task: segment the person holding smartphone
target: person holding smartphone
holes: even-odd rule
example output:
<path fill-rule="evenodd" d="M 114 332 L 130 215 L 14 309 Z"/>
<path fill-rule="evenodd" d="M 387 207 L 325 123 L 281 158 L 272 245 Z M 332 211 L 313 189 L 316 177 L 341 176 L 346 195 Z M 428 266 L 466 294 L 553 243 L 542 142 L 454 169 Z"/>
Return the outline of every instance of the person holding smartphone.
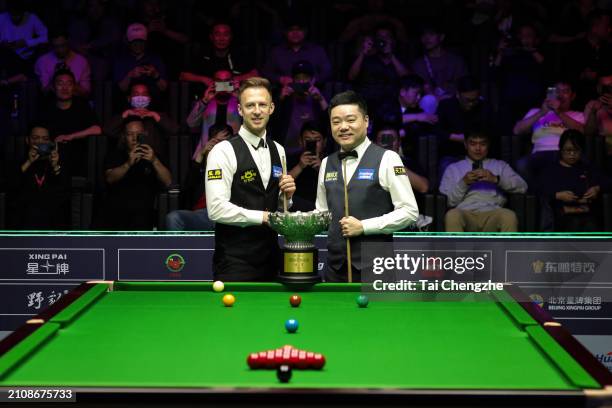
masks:
<path fill-rule="evenodd" d="M 445 215 L 445 228 L 447 232 L 515 232 L 519 229 L 516 214 L 512 211 L 503 207 L 506 201 L 506 193 L 524 193 L 527 189 L 527 183 L 504 161 L 488 158 L 489 146 L 489 135 L 485 132 L 478 130 L 467 134 L 464 143 L 466 154 L 464 159 L 449 165 L 443 174 L 439 190 L 443 194 L 447 196 L 448 206 L 452 207 Z"/>
<path fill-rule="evenodd" d="M 575 98 L 575 94 L 571 82 L 562 79 L 548 88 L 546 97 L 541 106 L 530 110 L 523 119 L 517 122 L 514 127 L 514 133 L 517 137 L 530 134 L 533 146 L 531 154 L 518 160 L 516 164 L 517 171 L 527 182 L 532 190 L 535 181 L 535 175 L 539 174 L 542 168 L 556 161 L 559 148 L 558 145 L 560 136 L 567 128 L 584 132 L 584 113 L 571 110 L 571 105 Z"/>
<path fill-rule="evenodd" d="M 315 209 L 316 194 L 318 173 L 323 159 L 326 153 L 327 139 L 327 133 L 323 125 L 318 122 L 310 121 L 303 124 L 300 134 L 299 142 L 302 150 L 295 154 L 288 156 L 288 164 L 289 174 L 295 179 L 296 187 L 296 192 L 293 197 L 293 202 L 292 211 L 310 211 Z"/>
<path fill-rule="evenodd" d="M 604 167 L 607 174 L 612 176 L 612 71 L 605 74 L 599 78 L 597 89 L 599 97 L 590 101 L 586 106 L 584 112 L 584 116 L 586 120 L 585 127 L 585 136 L 593 138 L 600 137 L 605 139 L 605 154 Z"/>
<path fill-rule="evenodd" d="M 302 60 L 295 63 L 292 68 L 291 80 L 285 83 L 281 90 L 280 97 L 279 111 L 273 131 L 275 139 L 284 145 L 288 155 L 293 155 L 302 151 L 300 140 L 302 126 L 306 123 L 312 121 L 323 121 L 328 107 L 328 102 L 319 89 L 315 84 L 315 68 L 309 61 Z"/>
<path fill-rule="evenodd" d="M 59 146 L 51 141 L 49 127 L 41 123 L 35 123 L 25 139 L 27 150 L 26 156 L 15 171 L 9 182 L 9 215 L 8 219 L 10 228 L 35 230 L 42 229 L 66 229 L 69 224 L 70 178 L 69 173 L 62 164 Z"/>
<path fill-rule="evenodd" d="M 107 198 L 105 218 L 105 226 L 114 230 L 150 230 L 154 225 L 154 200 L 160 188 L 166 188 L 170 185 L 172 177 L 170 172 L 155 150 L 147 142 L 148 136 L 145 132 L 145 126 L 142 119 L 136 116 L 126 118 L 123 131 L 116 149 L 110 152 L 105 161 L 105 179 L 107 186 Z"/>

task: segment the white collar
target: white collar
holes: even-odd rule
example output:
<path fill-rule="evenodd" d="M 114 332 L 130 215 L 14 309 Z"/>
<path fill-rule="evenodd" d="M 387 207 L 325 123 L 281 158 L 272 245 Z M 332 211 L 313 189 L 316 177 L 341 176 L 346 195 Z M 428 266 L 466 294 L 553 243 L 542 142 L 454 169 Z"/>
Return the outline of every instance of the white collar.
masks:
<path fill-rule="evenodd" d="M 260 137 L 252 133 L 247 129 L 243 126 L 241 126 L 238 133 L 245 141 L 255 147 L 259 145 L 260 140 L 264 140 L 265 143 L 267 131 L 264 131 L 263 136 Z"/>

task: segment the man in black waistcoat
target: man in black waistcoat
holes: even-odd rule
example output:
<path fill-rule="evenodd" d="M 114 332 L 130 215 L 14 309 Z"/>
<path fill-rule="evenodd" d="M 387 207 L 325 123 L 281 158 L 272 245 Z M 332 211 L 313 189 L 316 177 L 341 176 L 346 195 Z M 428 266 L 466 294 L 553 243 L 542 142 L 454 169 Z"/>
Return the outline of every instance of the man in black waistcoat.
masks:
<path fill-rule="evenodd" d="M 347 261 L 346 240 L 350 238 L 353 281 L 361 281 L 361 270 L 365 271 L 369 266 L 369 261 L 361 258 L 361 246 L 366 243 L 389 242 L 392 251 L 392 233 L 404 228 L 418 218 L 418 208 L 410 183 L 400 156 L 395 152 L 384 149 L 370 142 L 367 137 L 368 119 L 366 101 L 359 95 L 351 90 L 337 95 L 331 100 L 329 108 L 332 136 L 341 149 L 323 160 L 319 174 L 316 207 L 320 210 L 329 210 L 333 214 L 328 234 L 328 248 L 326 281 L 339 282 L 347 280 Z M 343 161 L 346 161 L 346 168 L 349 216 L 345 216 L 344 204 L 345 202 Z"/>
<path fill-rule="evenodd" d="M 282 208 L 283 192 L 289 201 L 296 189 L 293 178 L 288 175 L 283 176 L 282 164 L 285 159 L 285 152 L 282 146 L 267 137 L 266 126 L 274 109 L 269 81 L 263 78 L 253 77 L 242 82 L 238 94 L 239 102 L 238 109 L 244 121 L 238 134 L 228 140 L 218 143 L 210 152 L 207 160 L 205 189 L 209 218 L 215 222 L 215 251 L 213 259 L 213 271 L 215 279 L 226 281 L 273 281 L 277 275 L 280 263 L 280 252 L 277 233 L 267 226 L 269 213 Z"/>

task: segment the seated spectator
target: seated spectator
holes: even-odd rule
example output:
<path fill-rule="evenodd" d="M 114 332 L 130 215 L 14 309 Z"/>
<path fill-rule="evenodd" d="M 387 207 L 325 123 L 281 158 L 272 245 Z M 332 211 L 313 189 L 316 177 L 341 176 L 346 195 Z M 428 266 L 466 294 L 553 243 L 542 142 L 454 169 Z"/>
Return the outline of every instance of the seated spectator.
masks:
<path fill-rule="evenodd" d="M 183 59 L 184 45 L 189 42 L 189 36 L 178 29 L 168 14 L 167 5 L 158 0 L 141 0 L 138 5 L 136 20 L 142 23 L 147 27 L 148 35 L 148 46 L 152 52 L 160 56 L 165 61 L 173 61 L 174 63 L 168 65 L 169 77 L 178 77 L 177 66 Z"/>
<path fill-rule="evenodd" d="M 2 67 L 0 70 L 0 158 L 4 159 L 5 148 L 7 138 L 11 135 L 11 116 L 20 116 L 19 105 L 15 111 L 15 92 L 21 84 L 28 80 L 27 75 L 29 71 L 28 64 L 22 60 L 13 52 L 0 47 L 0 61 L 2 61 Z M 0 171 L 7 170 L 0 164 Z"/>
<path fill-rule="evenodd" d="M 435 127 L 435 132 L 438 136 L 440 161 L 439 166 L 439 174 L 443 174 L 446 166 L 460 159 L 464 152 L 464 136 L 473 129 L 488 129 L 486 105 L 482 101 L 480 93 L 480 85 L 474 78 L 467 76 L 459 79 L 456 86 L 456 96 L 441 100 L 437 110 L 438 121 Z"/>
<path fill-rule="evenodd" d="M 127 98 L 129 107 L 120 114 L 115 116 L 105 125 L 104 132 L 107 136 L 111 137 L 115 146 L 123 131 L 125 119 L 132 116 L 141 118 L 144 125 L 147 136 L 147 143 L 152 146 L 155 151 L 166 157 L 168 148 L 168 140 L 171 135 L 177 135 L 179 130 L 178 124 L 163 112 L 159 112 L 155 111 L 155 104 L 147 86 L 145 83 L 134 82 L 130 87 L 130 92 Z"/>
<path fill-rule="evenodd" d="M 200 99 L 194 105 L 186 120 L 189 127 L 194 128 L 201 126 L 202 130 L 196 151 L 203 149 L 209 139 L 208 131 L 213 124 L 229 124 L 233 130 L 233 134 L 236 134 L 241 126 L 242 120 L 238 112 L 238 100 L 237 96 L 238 84 L 234 79 L 230 71 L 221 70 L 216 72 L 213 77 L 215 81 L 208 86 L 205 92 Z M 193 160 L 197 157 L 194 153 Z"/>
<path fill-rule="evenodd" d="M 178 210 L 170 212 L 166 217 L 166 228 L 170 231 L 191 231 L 214 230 L 214 223 L 208 217 L 206 206 L 206 201 L 204 181 L 204 175 L 206 167 L 206 159 L 208 154 L 217 143 L 228 138 L 233 136 L 234 132 L 230 125 L 214 124 L 208 131 L 210 138 L 206 144 L 195 152 L 195 157 L 191 162 L 190 168 L 185 183 L 184 195 L 186 207 L 191 210 Z"/>
<path fill-rule="evenodd" d="M 448 51 L 443 46 L 445 35 L 441 29 L 435 25 L 425 25 L 421 32 L 421 43 L 423 47 L 424 54 L 413 62 L 412 67 L 413 72 L 425 80 L 425 94 L 434 96 L 436 98 L 423 98 L 421 105 L 425 112 L 430 113 L 435 113 L 437 109 L 437 102 L 445 98 L 452 97 L 455 93 L 455 81 L 468 74 L 467 66 L 463 58 Z"/>
<path fill-rule="evenodd" d="M 128 26 L 126 33 L 126 39 L 128 43 L 128 52 L 114 61 L 113 80 L 123 92 L 127 92 L 131 81 L 136 80 L 146 83 L 151 92 L 158 96 L 160 92 L 165 91 L 167 87 L 166 68 L 160 57 L 147 51 L 147 43 L 148 33 L 147 28 L 142 24 L 138 23 L 134 23 Z"/>
<path fill-rule="evenodd" d="M 416 149 L 417 142 L 420 136 L 434 134 L 434 126 L 438 121 L 438 115 L 427 113 L 420 107 L 420 103 L 424 88 L 424 82 L 422 78 L 414 74 L 411 74 L 401 79 L 398 100 L 392 100 L 382 105 L 379 110 L 375 115 L 374 122 L 387 123 L 392 123 L 401 122 L 402 124 L 400 131 L 401 144 L 402 150 L 404 155 L 414 158 Z"/>
<path fill-rule="evenodd" d="M 310 121 L 303 124 L 300 133 L 299 142 L 301 150 L 297 153 L 289 154 L 287 160 L 287 168 L 290 169 L 289 174 L 295 179 L 296 187 L 296 191 L 292 197 L 293 203 L 290 211 L 311 211 L 315 209 L 315 203 L 316 199 L 318 175 L 322 159 L 327 155 L 326 147 L 327 137 L 323 127 L 318 122 Z"/>
<path fill-rule="evenodd" d="M 171 183 L 171 173 L 150 145 L 141 142 L 147 137 L 143 121 L 137 117 L 129 117 L 125 119 L 124 130 L 120 138 L 117 148 L 109 153 L 105 162 L 105 178 L 107 185 L 107 198 L 105 215 L 106 227 L 115 230 L 149 230 L 155 225 L 154 204 L 159 188 L 167 188 Z"/>
<path fill-rule="evenodd" d="M 54 99 L 51 104 L 42 110 L 41 118 L 43 122 L 48 124 L 54 142 L 60 144 L 59 150 L 72 176 L 87 176 L 87 146 L 86 139 L 91 136 L 101 135 L 102 131 L 94 112 L 86 101 L 73 95 L 76 81 L 74 75 L 71 70 L 60 69 L 54 73 L 52 80 L 53 86 Z"/>
<path fill-rule="evenodd" d="M 499 43 L 494 65 L 498 78 L 500 97 L 501 129 L 504 134 L 510 134 L 513 125 L 526 111 L 539 102 L 545 86 L 545 56 L 539 48 L 540 40 L 536 27 L 531 24 L 521 24 L 516 31 L 516 40 L 509 36 L 502 37 Z"/>
<path fill-rule="evenodd" d="M 274 139 L 283 145 L 288 155 L 303 151 L 300 141 L 302 126 L 307 122 L 313 121 L 318 122 L 323 120 L 327 115 L 328 104 L 325 98 L 315 84 L 314 67 L 307 61 L 299 61 L 292 67 L 292 80 L 284 85 L 281 90 L 280 101 L 278 108 L 279 112 L 275 117 L 275 125 L 272 134 Z"/>
<path fill-rule="evenodd" d="M 549 91 L 541 107 L 531 109 L 522 120 L 518 121 L 514 127 L 514 134 L 518 136 L 530 133 L 533 146 L 532 153 L 518 160 L 516 166 L 518 172 L 532 188 L 535 182 L 534 175 L 539 174 L 542 168 L 557 161 L 558 144 L 560 135 L 567 129 L 579 130 L 581 133 L 584 129 L 584 117 L 582 112 L 570 110 L 575 96 L 572 86 L 568 81 L 559 81 Z"/>
<path fill-rule="evenodd" d="M 52 142 L 48 128 L 40 124 L 35 124 L 25 139 L 27 147 L 27 157 L 23 160 L 10 181 L 14 185 L 10 188 L 9 205 L 12 210 L 9 218 L 12 228 L 33 230 L 46 229 L 66 229 L 69 225 L 70 181 L 67 171 L 64 169 L 58 146 Z"/>
<path fill-rule="evenodd" d="M 229 71 L 236 80 L 240 81 L 258 75 L 257 70 L 248 63 L 246 57 L 232 46 L 233 35 L 231 27 L 228 23 L 219 22 L 213 25 L 209 36 L 210 46 L 199 54 L 193 57 L 193 64 L 188 71 L 180 73 L 180 80 L 190 82 L 203 84 L 205 86 L 197 93 L 200 94 L 214 81 L 213 77 L 216 72 L 221 71 Z"/>
<path fill-rule="evenodd" d="M 561 10 L 560 16 L 556 20 L 557 24 L 552 33 L 547 40 L 551 43 L 558 44 L 564 44 L 579 40 L 585 37 L 588 26 L 588 19 L 590 14 L 597 9 L 594 0 L 571 0 L 565 4 Z"/>
<path fill-rule="evenodd" d="M 88 61 L 81 55 L 70 49 L 68 35 L 65 31 L 57 31 L 51 33 L 50 37 L 52 50 L 38 58 L 35 65 L 35 72 L 38 77 L 44 92 L 51 91 L 52 85 L 51 80 L 56 70 L 63 69 L 68 69 L 74 73 L 75 81 L 74 95 L 86 97 L 91 93 L 91 71 Z"/>
<path fill-rule="evenodd" d="M 429 182 L 427 178 L 423 176 L 424 172 L 417 162 L 409 157 L 404 156 L 400 149 L 400 138 L 398 129 L 396 126 L 389 124 L 382 124 L 374 133 L 374 143 L 386 149 L 391 150 L 399 154 L 402 159 L 408 177 L 413 190 L 417 194 L 425 194 L 429 189 Z"/>
<path fill-rule="evenodd" d="M 585 130 L 585 136 L 593 138 L 601 137 L 605 139 L 605 151 L 606 159 L 604 164 L 608 176 L 612 176 L 612 74 L 603 74 L 599 79 L 597 89 L 600 98 L 591 101 L 585 106 L 584 117 L 586 121 L 584 128 Z"/>
<path fill-rule="evenodd" d="M 602 204 L 598 201 L 604 188 L 608 190 L 608 185 L 600 174 L 592 167 L 582 161 L 581 156 L 585 148 L 585 137 L 578 131 L 569 129 L 563 132 L 559 140 L 560 155 L 558 161 L 545 167 L 539 177 L 539 188 L 544 202 L 552 207 L 554 230 L 562 232 L 592 232 L 601 230 L 601 219 L 595 214 L 596 210 Z"/>
<path fill-rule="evenodd" d="M 400 79 L 408 74 L 408 70 L 405 64 L 396 54 L 396 42 L 392 29 L 385 27 L 379 27 L 375 32 L 374 41 L 370 41 L 368 38 L 364 39 L 361 50 L 351 67 L 348 74 L 348 79 L 353 82 L 355 88 L 366 100 L 369 106 L 378 106 L 386 101 L 390 95 L 397 95 L 400 87 Z M 371 55 L 372 48 L 376 51 Z"/>
<path fill-rule="evenodd" d="M 112 60 L 121 41 L 122 36 L 121 25 L 118 19 L 110 14 L 108 10 L 108 2 L 104 0 L 88 0 L 82 4 L 85 9 L 80 13 L 72 17 L 68 25 L 68 30 L 70 37 L 71 47 L 76 52 L 86 57 L 91 68 L 92 77 L 93 81 L 103 81 L 109 78 L 111 72 Z"/>
<path fill-rule="evenodd" d="M 7 11 L 0 14 L 0 48 L 4 48 L 12 51 L 18 55 L 22 60 L 29 60 L 35 56 L 36 48 L 48 42 L 47 33 L 47 28 L 36 15 L 26 10 L 24 1 L 18 0 L 8 0 L 6 3 L 7 7 Z"/>
<path fill-rule="evenodd" d="M 305 41 L 306 35 L 306 29 L 304 23 L 297 21 L 293 21 L 288 24 L 285 34 L 286 43 L 275 47 L 271 51 L 269 56 L 263 69 L 264 76 L 272 82 L 283 86 L 291 81 L 291 71 L 296 62 L 305 60 L 310 62 L 314 67 L 314 72 L 315 82 L 319 84 L 327 82 L 331 77 L 331 63 L 325 51 L 321 46 Z"/>
<path fill-rule="evenodd" d="M 610 14 L 606 11 L 596 10 L 589 14 L 587 21 L 588 27 L 586 34 L 586 38 L 580 39 L 571 44 L 562 64 L 566 77 L 578 79 L 575 90 L 578 96 L 578 104 L 581 106 L 590 100 L 596 97 L 595 89 L 598 79 L 601 74 L 609 72 L 612 68 L 612 47 L 609 42 L 611 30 Z"/>
<path fill-rule="evenodd" d="M 454 207 L 445 214 L 445 227 L 447 232 L 516 232 L 518 228 L 517 215 L 512 211 L 503 207 L 506 201 L 505 193 L 524 193 L 527 189 L 527 183 L 504 161 L 488 158 L 489 138 L 486 133 L 475 131 L 467 135 L 464 143 L 467 155 L 465 159 L 449 165 L 443 175 L 440 187 L 440 192 L 448 197 L 448 207 Z"/>

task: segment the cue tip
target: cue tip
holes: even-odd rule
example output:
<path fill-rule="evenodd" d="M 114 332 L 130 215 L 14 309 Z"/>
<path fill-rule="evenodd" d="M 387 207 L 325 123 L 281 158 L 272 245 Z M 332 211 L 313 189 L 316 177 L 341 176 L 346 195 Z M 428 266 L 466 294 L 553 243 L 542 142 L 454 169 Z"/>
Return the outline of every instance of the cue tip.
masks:
<path fill-rule="evenodd" d="M 87 281 L 88 284 L 104 284 L 108 286 L 108 290 L 112 292 L 114 289 L 114 281 L 97 280 L 93 280 L 91 281 Z"/>
<path fill-rule="evenodd" d="M 546 322 L 542 325 L 544 325 L 544 327 L 560 327 L 562 326 L 561 323 L 555 322 Z"/>
<path fill-rule="evenodd" d="M 45 322 L 45 320 L 43 319 L 30 319 L 26 321 L 26 324 L 44 324 Z"/>
<path fill-rule="evenodd" d="M 603 398 L 612 398 L 612 385 L 608 385 L 601 389 L 588 389 L 584 390 L 584 394 L 588 397 Z"/>

